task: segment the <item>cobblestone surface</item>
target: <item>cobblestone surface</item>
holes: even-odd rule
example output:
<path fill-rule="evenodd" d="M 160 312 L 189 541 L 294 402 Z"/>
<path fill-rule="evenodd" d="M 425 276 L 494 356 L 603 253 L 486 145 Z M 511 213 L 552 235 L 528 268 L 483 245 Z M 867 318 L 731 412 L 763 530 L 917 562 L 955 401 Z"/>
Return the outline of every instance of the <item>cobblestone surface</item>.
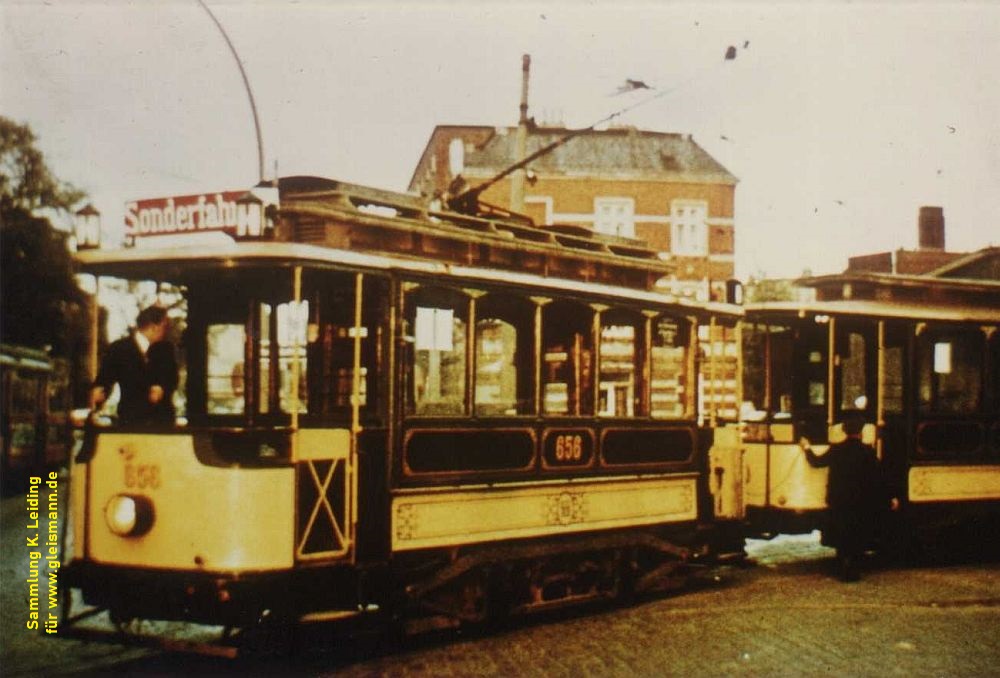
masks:
<path fill-rule="evenodd" d="M 488 637 L 439 646 L 409 649 L 391 656 L 343 666 L 337 675 L 413 676 L 417 675 L 642 676 L 678 675 L 815 676 L 990 676 L 1000 671 L 1000 566 L 974 565 L 872 572 L 858 584 L 844 585 L 830 577 L 823 552 L 806 554 L 814 559 L 788 563 L 779 543 L 762 567 L 722 573 L 702 590 L 620 609 L 533 624 Z M 802 544 L 790 543 L 791 550 L 806 550 Z"/>
<path fill-rule="evenodd" d="M 19 525 L 23 512 L 20 497 L 3 500 L 2 666 L 4 676 L 125 673 L 144 675 L 190 674 L 360 676 L 782 676 L 988 676 L 1000 673 L 1000 563 L 993 561 L 872 570 L 857 584 L 841 584 L 829 574 L 831 551 L 819 545 L 816 534 L 747 543 L 754 566 L 720 568 L 703 573 L 689 592 L 646 600 L 630 606 L 593 609 L 540 617 L 487 633 L 447 632 L 394 643 L 368 635 L 313 635 L 300 641 L 307 646 L 326 645 L 327 652 L 311 652 L 296 660 L 230 662 L 137 649 L 46 638 L 24 631 L 25 592 L 20 582 L 26 566 Z"/>

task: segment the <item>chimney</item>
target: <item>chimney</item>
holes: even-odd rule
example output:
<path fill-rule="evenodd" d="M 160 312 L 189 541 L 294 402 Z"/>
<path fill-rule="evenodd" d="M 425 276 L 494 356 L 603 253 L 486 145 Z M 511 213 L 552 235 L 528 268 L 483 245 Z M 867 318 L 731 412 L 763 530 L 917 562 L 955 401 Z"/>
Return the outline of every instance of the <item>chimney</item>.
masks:
<path fill-rule="evenodd" d="M 943 211 L 943 207 L 923 206 L 919 208 L 918 225 L 918 250 L 945 250 L 945 227 Z"/>

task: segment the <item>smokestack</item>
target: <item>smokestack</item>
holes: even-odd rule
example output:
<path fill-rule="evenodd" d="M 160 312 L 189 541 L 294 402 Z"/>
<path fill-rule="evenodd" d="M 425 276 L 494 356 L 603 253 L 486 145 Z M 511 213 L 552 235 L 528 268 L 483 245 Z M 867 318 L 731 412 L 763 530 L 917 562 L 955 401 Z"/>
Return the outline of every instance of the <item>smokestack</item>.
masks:
<path fill-rule="evenodd" d="M 942 207 L 930 206 L 923 206 L 919 208 L 918 225 L 918 250 L 945 250 L 945 225 Z"/>

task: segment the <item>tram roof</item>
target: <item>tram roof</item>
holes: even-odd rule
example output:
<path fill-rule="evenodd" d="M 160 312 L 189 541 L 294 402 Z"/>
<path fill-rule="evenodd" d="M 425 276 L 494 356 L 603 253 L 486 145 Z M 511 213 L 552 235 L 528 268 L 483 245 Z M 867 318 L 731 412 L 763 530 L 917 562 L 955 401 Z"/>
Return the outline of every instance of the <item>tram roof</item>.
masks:
<path fill-rule="evenodd" d="M 992 323 L 1000 322 L 1000 305 L 988 306 L 977 306 L 950 304 L 942 305 L 890 302 L 874 300 L 833 300 L 823 301 L 798 302 L 794 301 L 768 302 L 747 304 L 744 308 L 748 320 L 753 320 L 755 316 L 789 316 L 804 317 L 809 315 L 854 316 L 859 317 L 929 321 Z"/>
<path fill-rule="evenodd" d="M 415 275 L 461 281 L 505 284 L 570 295 L 576 294 L 671 306 L 690 314 L 725 316 L 738 319 L 744 313 L 741 306 L 716 302 L 699 302 L 661 293 L 594 282 L 587 282 L 514 271 L 461 265 L 422 259 L 354 251 L 300 243 L 223 240 L 219 238 L 199 246 L 153 248 L 149 247 L 78 251 L 76 257 L 81 266 L 81 272 L 137 280 L 158 280 L 182 283 L 193 273 L 221 269 L 268 266 L 290 269 L 295 266 L 408 272 Z"/>

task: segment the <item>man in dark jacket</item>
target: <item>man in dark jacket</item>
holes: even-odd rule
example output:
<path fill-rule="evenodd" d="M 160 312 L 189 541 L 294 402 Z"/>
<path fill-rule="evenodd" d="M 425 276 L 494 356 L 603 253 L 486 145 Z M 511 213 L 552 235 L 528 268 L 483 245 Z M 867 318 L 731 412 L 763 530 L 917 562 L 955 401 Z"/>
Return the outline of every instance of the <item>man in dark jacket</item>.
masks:
<path fill-rule="evenodd" d="M 860 578 L 859 563 L 867 546 L 872 543 L 877 526 L 888 503 L 881 467 L 873 447 L 862 442 L 861 435 L 864 421 L 859 418 L 849 418 L 842 423 L 847 440 L 831 445 L 825 454 L 818 455 L 813 452 L 807 439 L 803 437 L 799 442 L 810 465 L 819 468 L 828 467 L 827 502 L 828 508 L 824 542 L 837 548 L 837 557 L 841 578 L 845 581 L 856 581 Z"/>
<path fill-rule="evenodd" d="M 118 418 L 120 424 L 171 424 L 175 421 L 172 397 L 178 381 L 178 371 L 173 346 L 166 339 L 169 328 L 169 321 L 165 308 L 152 306 L 141 311 L 137 318 L 135 333 L 111 343 L 105 355 L 91 393 L 91 408 L 96 411 L 104 402 L 116 382 L 120 386 L 121 396 L 118 406 Z"/>

